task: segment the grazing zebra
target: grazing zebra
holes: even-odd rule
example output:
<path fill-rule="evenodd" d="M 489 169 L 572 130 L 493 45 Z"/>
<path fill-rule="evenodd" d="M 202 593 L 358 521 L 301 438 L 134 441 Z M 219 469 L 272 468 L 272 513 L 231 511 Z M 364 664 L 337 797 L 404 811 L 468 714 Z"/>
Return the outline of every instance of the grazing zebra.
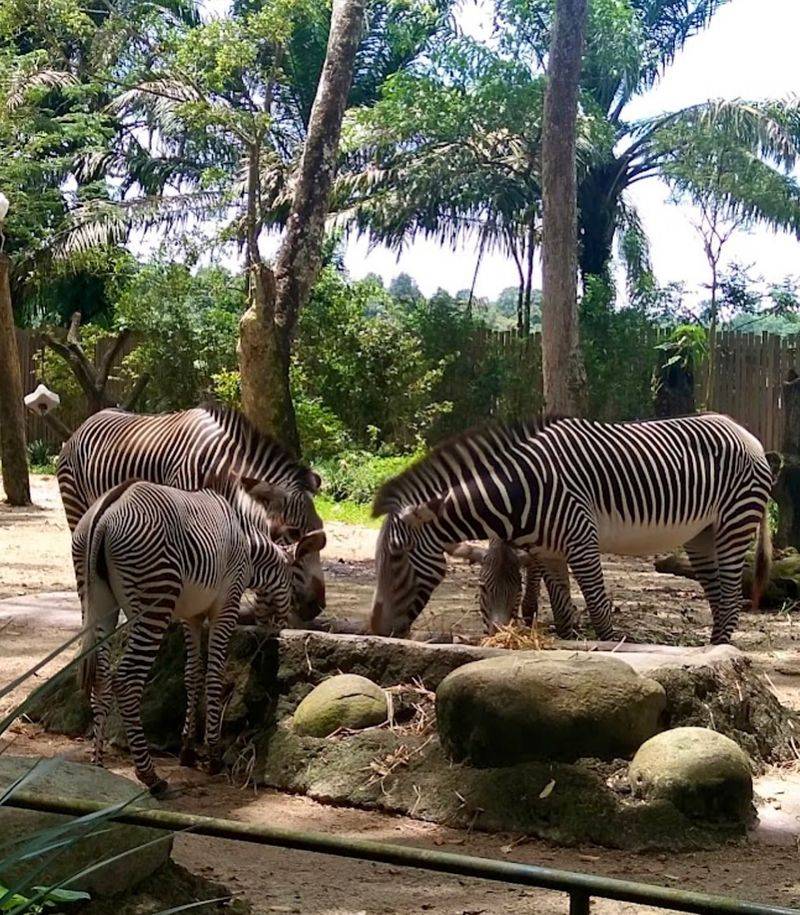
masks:
<path fill-rule="evenodd" d="M 267 512 L 242 486 L 228 481 L 217 488 L 189 492 L 153 483 L 128 481 L 110 490 L 86 512 L 73 533 L 73 561 L 82 583 L 79 589 L 84 621 L 83 651 L 90 651 L 81 661 L 80 681 L 91 698 L 94 724 L 94 763 L 102 765 L 105 722 L 115 693 L 138 778 L 155 794 L 167 787 L 155 769 L 141 725 L 140 704 L 147 676 L 171 619 L 182 620 L 187 653 L 186 667 L 187 707 L 182 737 L 181 763 L 192 766 L 195 760 L 196 711 L 204 677 L 201 644 L 203 621 L 209 621 L 208 660 L 206 675 L 206 735 L 211 773 L 221 768 L 220 740 L 224 676 L 229 641 L 237 621 L 240 598 L 247 586 L 256 590 L 256 618 L 279 629 L 286 620 L 291 600 L 290 566 L 309 551 L 324 548 L 324 531 L 308 533 L 287 549 L 272 543 Z M 127 648 L 112 676 L 107 642 L 90 649 L 115 630 L 119 606 L 131 622 Z"/>
<path fill-rule="evenodd" d="M 568 586 L 567 563 L 578 581 L 598 639 L 613 638 L 612 605 L 607 597 L 599 551 L 643 556 L 684 545 L 708 599 L 713 617 L 712 644 L 728 642 L 737 624 L 744 552 L 759 530 L 755 593 L 759 595 L 768 574 L 771 546 L 765 509 L 773 475 L 760 442 L 727 416 L 708 414 L 673 419 L 612 424 L 570 418 L 484 428 L 449 441 L 380 489 L 374 503 L 375 515 L 388 514 L 379 536 L 376 557 L 377 583 L 372 607 L 371 630 L 382 635 L 405 635 L 445 574 L 444 551 L 463 541 L 494 538 L 535 551 L 555 574 L 558 591 Z M 553 606 L 557 634 L 568 638 L 575 630 L 569 601 L 564 594 Z"/>
<path fill-rule="evenodd" d="M 491 633 L 508 624 L 519 611 L 522 621 L 531 627 L 538 616 L 540 585 L 544 580 L 555 618 L 569 621 L 570 631 L 577 625 L 578 611 L 571 599 L 567 560 L 554 557 L 545 558 L 492 537 L 487 548 L 465 543 L 444 548 L 451 556 L 480 564 L 479 587 L 479 607 L 486 631 Z"/>
<path fill-rule="evenodd" d="M 273 538 L 284 543 L 323 526 L 314 506 L 312 496 L 319 488 L 320 476 L 293 460 L 279 444 L 260 434 L 241 413 L 216 404 L 167 414 L 139 415 L 115 409 L 106 409 L 89 417 L 63 446 L 56 471 L 70 531 L 74 531 L 82 515 L 104 493 L 129 479 L 145 480 L 186 490 L 200 489 L 210 480 L 226 474 L 260 481 L 250 494 L 262 501 L 272 516 L 280 516 L 283 522 Z M 293 591 L 296 608 L 303 621 L 315 618 L 325 607 L 325 586 L 319 552 L 309 551 L 302 562 L 293 567 Z"/>

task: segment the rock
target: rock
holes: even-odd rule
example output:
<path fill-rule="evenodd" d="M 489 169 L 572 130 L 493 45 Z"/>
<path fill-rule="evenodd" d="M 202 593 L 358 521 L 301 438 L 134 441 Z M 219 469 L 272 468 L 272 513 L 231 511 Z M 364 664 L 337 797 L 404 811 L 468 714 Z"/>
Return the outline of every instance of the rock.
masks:
<path fill-rule="evenodd" d="M 746 821 L 751 816 L 753 792 L 750 762 L 747 756 L 733 740 L 708 728 L 682 727 L 666 731 L 647 741 L 636 754 L 629 769 L 629 779 L 634 796 L 668 801 L 688 816 L 706 820 Z"/>
<path fill-rule="evenodd" d="M 126 892 L 151 875 L 169 860 L 172 847 L 171 833 L 155 829 L 109 823 L 96 823 L 93 835 L 87 835 L 71 845 L 41 858 L 37 858 L 0 870 L 0 883 L 10 886 L 37 865 L 44 864 L 43 870 L 35 876 L 34 885 L 52 885 L 91 865 L 160 838 L 158 842 L 136 851 L 69 884 L 68 889 L 83 890 L 93 895 L 113 895 Z M 99 768 L 57 759 L 39 762 L 41 773 L 22 787 L 22 791 L 65 798 L 85 798 L 111 805 L 137 798 L 135 806 L 146 807 L 158 806 L 152 798 L 143 796 L 141 785 Z M 0 806 L 0 834 L 5 841 L 12 836 L 15 841 L 34 837 L 36 833 L 68 822 L 71 817 Z M 36 761 L 30 758 L 4 756 L 0 757 L 0 792 L 33 767 Z"/>
<path fill-rule="evenodd" d="M 314 688 L 299 704 L 294 714 L 294 728 L 298 734 L 322 738 L 328 736 L 340 728 L 360 729 L 384 723 L 388 716 L 388 705 L 385 693 L 376 683 L 362 676 L 351 674 L 341 674 L 329 678 Z"/>
<path fill-rule="evenodd" d="M 666 701 L 664 690 L 656 681 L 639 675 L 628 665 L 612 657 L 601 658 L 575 652 L 566 658 L 553 659 L 540 652 L 520 652 L 513 656 L 487 659 L 461 666 L 442 681 L 436 693 L 437 724 L 442 744 L 452 758 L 480 767 L 507 766 L 533 759 L 572 761 L 585 757 L 612 759 L 631 755 L 642 743 L 657 732 Z"/>

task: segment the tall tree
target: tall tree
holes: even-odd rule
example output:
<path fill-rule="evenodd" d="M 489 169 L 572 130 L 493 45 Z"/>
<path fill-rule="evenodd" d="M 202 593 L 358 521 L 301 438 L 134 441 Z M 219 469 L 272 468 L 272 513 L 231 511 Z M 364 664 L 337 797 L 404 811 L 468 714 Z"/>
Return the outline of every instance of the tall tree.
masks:
<path fill-rule="evenodd" d="M 335 175 L 342 121 L 352 81 L 356 55 L 364 24 L 365 0 L 334 0 L 327 52 L 311 113 L 286 230 L 273 273 L 262 262 L 256 246 L 251 246 L 251 304 L 241 321 L 239 348 L 243 409 L 258 428 L 275 436 L 296 453 L 301 450 L 289 379 L 292 340 L 300 310 L 306 301 L 319 269 L 328 199 Z"/>
<path fill-rule="evenodd" d="M 586 377 L 579 345 L 577 290 L 576 131 L 579 83 L 588 0 L 557 0 L 545 96 L 542 141 L 543 236 L 542 251 L 543 280 L 542 297 L 542 350 L 543 390 L 546 409 L 552 413 L 569 415 L 579 413 L 585 397 Z"/>
<path fill-rule="evenodd" d="M 7 499 L 11 505 L 22 506 L 30 503 L 30 491 L 27 458 L 23 395 L 9 280 L 10 264 L 8 256 L 0 250 L 0 461 L 2 465 L 3 483 Z"/>

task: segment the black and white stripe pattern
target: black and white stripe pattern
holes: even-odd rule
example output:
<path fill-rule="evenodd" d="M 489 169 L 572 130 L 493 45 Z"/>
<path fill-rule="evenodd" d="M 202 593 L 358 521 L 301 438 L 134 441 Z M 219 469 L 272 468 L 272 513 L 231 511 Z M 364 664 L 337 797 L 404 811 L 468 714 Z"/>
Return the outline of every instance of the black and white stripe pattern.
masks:
<path fill-rule="evenodd" d="M 96 765 L 102 762 L 104 729 L 113 693 L 116 697 L 138 777 L 154 791 L 164 787 L 155 770 L 141 725 L 140 706 L 145 683 L 165 632 L 173 618 L 182 621 L 186 638 L 187 657 L 186 670 L 187 706 L 180 759 L 187 764 L 193 763 L 197 708 L 203 683 L 201 639 L 204 620 L 209 622 L 208 655 L 206 674 L 206 734 L 212 771 L 219 767 L 224 675 L 229 640 L 237 621 L 240 598 L 247 586 L 256 590 L 256 619 L 277 630 L 286 622 L 291 596 L 290 564 L 309 549 L 322 549 L 325 537 L 321 531 L 307 535 L 287 550 L 271 542 L 267 512 L 238 484 L 190 492 L 147 482 L 122 483 L 98 500 L 79 522 L 73 536 L 73 561 L 82 583 L 79 589 L 85 628 L 83 651 L 89 651 L 100 638 L 114 631 L 119 606 L 131 622 L 126 650 L 113 676 L 106 642 L 82 660 L 81 679 L 92 699 Z"/>
<path fill-rule="evenodd" d="M 373 606 L 372 629 L 379 634 L 405 634 L 445 574 L 443 551 L 463 541 L 493 539 L 535 551 L 546 567 L 548 584 L 555 588 L 554 616 L 558 634 L 572 635 L 574 620 L 568 593 L 567 562 L 577 580 L 599 639 L 612 638 L 611 604 L 606 593 L 599 552 L 645 555 L 685 545 L 709 600 L 714 621 L 712 643 L 728 642 L 737 622 L 744 555 L 760 525 L 760 555 L 768 556 L 769 538 L 765 509 L 773 476 L 760 442 L 725 415 L 708 414 L 658 421 L 606 424 L 571 418 L 488 428 L 468 433 L 437 448 L 415 466 L 384 485 L 375 499 L 375 514 L 388 514 L 380 535 L 376 557 L 378 580 Z"/>
<path fill-rule="evenodd" d="M 241 413 L 216 404 L 199 408 L 165 414 L 139 415 L 115 409 L 102 410 L 87 419 L 64 445 L 58 461 L 57 476 L 70 531 L 74 531 L 82 515 L 104 493 L 129 479 L 145 480 L 186 490 L 196 490 L 223 476 L 260 481 L 251 493 L 263 503 L 273 518 L 280 518 L 279 542 L 288 542 L 323 526 L 314 506 L 312 496 L 319 488 L 320 477 L 291 458 L 282 446 L 259 433 Z M 319 555 L 312 552 L 293 569 L 294 597 L 300 616 L 306 620 L 314 618 L 325 606 L 324 579 Z"/>

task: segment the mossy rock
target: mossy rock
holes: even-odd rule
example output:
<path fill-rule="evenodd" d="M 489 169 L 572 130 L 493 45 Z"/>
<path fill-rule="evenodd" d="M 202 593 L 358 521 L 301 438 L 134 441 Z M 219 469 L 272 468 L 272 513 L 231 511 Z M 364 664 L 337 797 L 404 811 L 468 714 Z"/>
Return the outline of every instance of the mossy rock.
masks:
<path fill-rule="evenodd" d="M 102 824 L 98 821 L 95 828 L 53 854 L 48 854 L 4 868 L 0 864 L 0 883 L 10 887 L 35 868 L 41 867 L 34 880 L 35 885 L 53 885 L 107 859 L 109 864 L 70 882 L 69 888 L 105 896 L 127 892 L 149 877 L 169 860 L 173 841 L 171 833 L 151 828 L 112 823 Z M 96 767 L 56 759 L 37 764 L 34 759 L 2 755 L 0 759 L 0 792 L 33 768 L 31 777 L 22 790 L 39 795 L 66 798 L 87 798 L 109 806 L 134 800 L 134 806 L 153 807 L 157 803 L 142 793 L 141 785 Z M 21 842 L 44 830 L 63 825 L 72 819 L 67 816 L 0 806 L 0 835 L 4 841 Z M 115 861 L 110 860 L 124 852 L 125 856 Z"/>
<path fill-rule="evenodd" d="M 747 823 L 752 818 L 753 788 L 750 762 L 747 756 L 733 740 L 708 728 L 682 727 L 663 732 L 649 740 L 639 749 L 630 766 L 629 779 L 634 796 L 667 801 L 689 817 L 709 821 L 721 820 Z"/>
<path fill-rule="evenodd" d="M 666 703 L 664 688 L 655 681 L 637 674 L 631 667 L 618 659 L 574 652 L 567 657 L 553 658 L 542 652 L 522 652 L 509 656 L 482 660 L 460 667 L 441 682 L 436 694 L 437 725 L 441 742 L 451 758 L 478 766 L 509 766 L 529 759 L 571 761 L 584 757 L 611 759 L 632 755 L 645 740 L 657 733 Z"/>
<path fill-rule="evenodd" d="M 294 714 L 294 728 L 298 734 L 315 737 L 326 737 L 340 729 L 361 729 L 381 724 L 387 720 L 389 710 L 386 695 L 378 685 L 364 677 L 352 674 L 340 674 L 324 681 L 313 689 L 299 704 Z"/>

